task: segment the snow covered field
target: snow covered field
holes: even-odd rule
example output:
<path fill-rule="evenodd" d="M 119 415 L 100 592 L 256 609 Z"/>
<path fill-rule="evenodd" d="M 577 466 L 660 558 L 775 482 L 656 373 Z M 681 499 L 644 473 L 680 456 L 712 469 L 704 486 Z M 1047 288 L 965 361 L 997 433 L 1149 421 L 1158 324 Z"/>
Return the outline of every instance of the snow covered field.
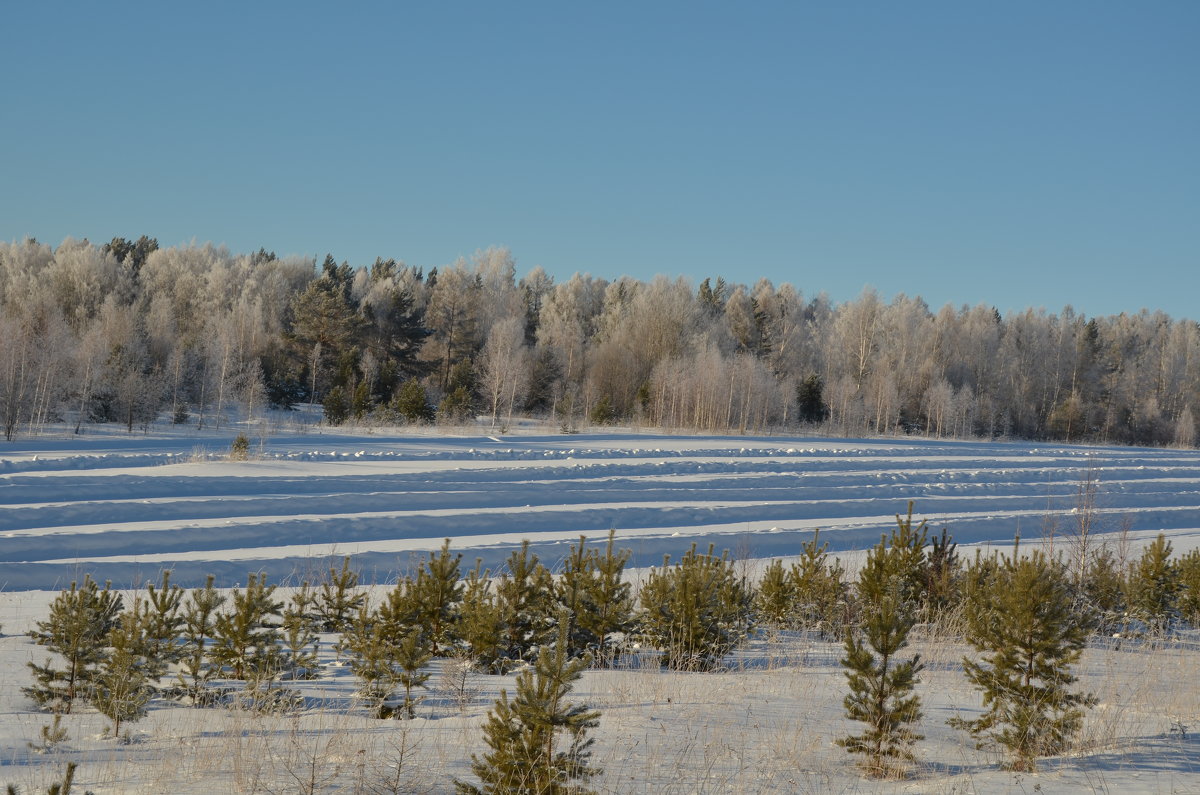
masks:
<path fill-rule="evenodd" d="M 573 435 L 445 436 L 427 434 L 280 434 L 255 445 L 257 460 L 236 463 L 226 460 L 232 433 L 214 436 L 92 436 L 22 440 L 0 447 L 0 586 L 5 590 L 60 588 L 87 571 L 120 587 L 139 585 L 169 567 L 180 584 L 197 585 L 211 571 L 223 586 L 243 581 L 247 571 L 266 571 L 273 581 L 298 580 L 324 572 L 331 556 L 351 555 L 366 578 L 385 583 L 448 536 L 469 565 L 477 555 L 492 567 L 523 537 L 547 563 L 557 562 L 580 533 L 599 540 L 613 527 L 620 542 L 634 551 L 633 566 L 655 565 L 665 553 L 680 555 L 694 539 L 751 559 L 792 555 L 818 526 L 834 552 L 868 548 L 911 501 L 935 531 L 945 524 L 960 544 L 1010 543 L 1016 532 L 1027 540 L 1070 532 L 1081 482 L 1090 466 L 1096 486 L 1094 532 L 1130 531 L 1133 538 L 1167 531 L 1179 552 L 1200 544 L 1200 452 L 949 441 L 687 436 L 611 433 Z"/>
<path fill-rule="evenodd" d="M 366 580 L 387 584 L 449 536 L 469 567 L 477 556 L 493 568 L 524 537 L 547 565 L 556 564 L 580 533 L 599 541 L 612 527 L 635 567 L 651 566 L 699 541 L 748 559 L 794 555 L 818 526 L 836 555 L 872 546 L 910 501 L 935 532 L 946 525 L 960 545 L 1009 545 L 1018 531 L 1026 543 L 1064 542 L 1077 525 L 1080 485 L 1090 477 L 1095 486 L 1093 532 L 1134 545 L 1165 531 L 1179 553 L 1200 545 L 1200 453 L 1192 451 L 902 439 L 862 440 L 595 433 L 565 436 L 531 431 L 503 437 L 440 435 L 434 432 L 283 433 L 256 442 L 253 461 L 226 461 L 233 432 L 202 437 L 165 431 L 145 435 L 50 436 L 0 444 L 0 782 L 43 790 L 69 758 L 81 762 L 77 782 L 98 792 L 230 792 L 379 791 L 390 775 L 401 791 L 443 791 L 483 746 L 478 728 L 491 700 L 512 678 L 477 676 L 478 693 L 464 712 L 434 691 L 414 721 L 375 721 L 352 707 L 349 669 L 330 665 L 327 676 L 304 685 L 309 707 L 299 715 L 276 718 L 156 704 L 132 746 L 98 737 L 107 720 L 89 711 L 64 720 L 71 737 L 59 751 L 40 755 L 27 746 L 48 722 L 19 692 L 30 678 L 24 663 L 43 655 L 21 634 L 43 616 L 54 591 L 88 572 L 120 589 L 143 584 L 168 567 L 179 584 L 195 586 L 211 571 L 225 587 L 244 581 L 247 571 L 266 571 L 273 582 L 299 584 L 349 554 Z M 576 692 L 602 714 L 595 760 L 606 772 L 594 785 L 603 792 L 930 792 L 1016 791 L 1200 792 L 1200 656 L 1191 645 L 1090 649 L 1083 665 L 1083 685 L 1101 697 L 1088 722 L 1082 755 L 1048 762 L 1037 775 L 1006 773 L 944 719 L 978 710 L 978 699 L 958 670 L 964 648 L 939 637 L 917 641 L 929 664 L 919 691 L 927 703 L 916 779 L 894 784 L 863 781 L 833 739 L 846 733 L 838 647 L 800 637 L 760 638 L 719 674 L 662 673 L 656 669 L 589 672 Z"/>

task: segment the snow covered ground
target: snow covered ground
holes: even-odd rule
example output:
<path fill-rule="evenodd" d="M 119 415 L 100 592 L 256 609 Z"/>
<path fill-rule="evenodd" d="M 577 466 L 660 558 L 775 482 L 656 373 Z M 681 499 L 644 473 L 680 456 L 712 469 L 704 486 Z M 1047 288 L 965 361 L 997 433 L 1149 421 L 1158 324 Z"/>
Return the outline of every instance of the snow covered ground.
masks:
<path fill-rule="evenodd" d="M 1010 544 L 1016 532 L 1028 540 L 1071 533 L 1082 480 L 1090 467 L 1096 487 L 1093 532 L 1129 531 L 1133 539 L 1166 531 L 1180 551 L 1200 544 L 1200 453 L 1193 451 L 946 441 L 686 436 L 621 433 L 565 435 L 526 434 L 505 437 L 311 432 L 275 435 L 256 445 L 256 460 L 236 463 L 226 460 L 232 434 L 37 438 L 0 446 L 0 589 L 9 590 L 59 588 L 88 572 L 121 588 L 141 584 L 169 567 L 180 584 L 194 585 L 213 572 L 223 586 L 243 581 L 247 571 L 266 571 L 273 581 L 295 581 L 325 570 L 329 559 L 349 554 L 367 578 L 386 583 L 449 536 L 469 564 L 478 556 L 493 568 L 521 538 L 529 538 L 544 561 L 557 562 L 580 533 L 599 540 L 612 528 L 639 566 L 654 565 L 666 553 L 678 556 L 693 540 L 751 558 L 792 555 L 817 527 L 835 552 L 868 548 L 910 501 L 935 531 L 946 525 L 960 544 Z"/>
<path fill-rule="evenodd" d="M 106 721 L 92 711 L 67 718 L 70 739 L 58 751 L 42 755 L 27 746 L 48 722 L 19 692 L 30 679 L 25 663 L 43 655 L 21 634 L 43 616 L 54 591 L 88 572 L 121 588 L 144 584 L 169 567 L 180 584 L 199 585 L 210 571 L 227 587 L 261 569 L 275 582 L 297 584 L 348 554 L 367 580 L 386 584 L 449 536 L 469 565 L 477 556 L 494 568 L 523 537 L 552 566 L 581 533 L 599 541 L 612 528 L 639 568 L 679 555 L 694 541 L 749 559 L 794 555 L 818 526 L 834 553 L 849 556 L 875 543 L 911 499 L 935 532 L 946 525 L 960 544 L 1065 543 L 1078 526 L 1081 483 L 1095 484 L 1092 533 L 1132 546 L 1165 531 L 1179 553 L 1200 545 L 1200 452 L 993 442 L 661 435 L 628 431 L 560 435 L 529 430 L 506 436 L 300 430 L 255 440 L 253 461 L 226 460 L 234 431 L 205 435 L 162 429 L 145 436 L 103 432 L 39 437 L 0 445 L 0 781 L 43 790 L 69 758 L 80 763 L 77 783 L 100 792 L 371 792 L 391 775 L 401 791 L 444 791 L 482 748 L 479 725 L 492 698 L 512 679 L 478 676 L 476 696 L 462 713 L 435 689 L 415 721 L 375 721 L 353 708 L 349 670 L 330 664 L 327 675 L 304 686 L 309 707 L 298 715 L 275 718 L 156 704 L 129 746 L 98 737 Z M 758 640 L 723 674 L 678 674 L 649 669 L 587 673 L 577 695 L 602 711 L 595 760 L 606 772 L 593 784 L 603 792 L 940 792 L 1011 791 L 1200 792 L 1200 654 L 1190 645 L 1090 649 L 1083 668 L 1084 685 L 1099 695 L 1080 755 L 1048 762 L 1037 775 L 1007 773 L 944 720 L 980 709 L 957 664 L 965 649 L 946 639 L 921 639 L 916 645 L 929 662 L 920 691 L 927 704 L 917 777 L 901 784 L 864 781 L 832 740 L 850 730 L 840 711 L 844 686 L 835 645 L 791 637 Z"/>

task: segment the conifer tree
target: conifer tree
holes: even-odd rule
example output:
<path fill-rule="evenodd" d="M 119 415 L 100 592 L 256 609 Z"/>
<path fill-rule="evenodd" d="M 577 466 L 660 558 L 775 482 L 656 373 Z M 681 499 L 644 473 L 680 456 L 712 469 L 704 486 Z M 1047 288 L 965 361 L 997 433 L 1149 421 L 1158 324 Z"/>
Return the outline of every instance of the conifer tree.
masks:
<path fill-rule="evenodd" d="M 182 669 L 178 676 L 180 684 L 190 697 L 194 707 L 204 701 L 203 693 L 207 684 L 214 676 L 217 669 L 208 662 L 207 645 L 214 635 L 217 615 L 226 598 L 214 588 L 214 575 L 209 574 L 204 587 L 191 590 L 188 595 L 188 600 L 183 609 L 183 642 Z"/>
<path fill-rule="evenodd" d="M 438 554 L 430 553 L 428 561 L 424 562 L 418 572 L 414 594 L 418 611 L 417 620 L 430 641 L 432 654 L 436 655 L 452 644 L 463 588 L 460 578 L 460 568 L 461 554 L 450 555 L 450 539 L 446 538 Z"/>
<path fill-rule="evenodd" d="M 909 595 L 913 543 L 901 520 L 901 533 L 894 533 L 891 542 L 884 537 L 869 553 L 858 580 L 857 590 L 864 614 L 858 633 L 847 629 L 843 665 L 850 690 L 844 701 L 848 718 L 867 724 L 863 732 L 836 741 L 850 752 L 863 755 L 862 768 L 872 777 L 902 776 L 906 773 L 905 763 L 913 760 L 912 745 L 924 737 L 911 728 L 922 716 L 919 696 L 912 694 L 923 666 L 918 655 L 902 660 L 899 655 L 908 644 L 908 634 L 916 622 L 915 604 Z"/>
<path fill-rule="evenodd" d="M 356 696 L 381 718 L 386 716 L 387 702 L 392 696 L 399 681 L 399 676 L 393 662 L 393 652 L 384 624 L 377 620 L 377 616 L 363 603 L 346 631 L 346 644 L 351 653 L 349 663 L 352 671 L 360 683 Z"/>
<path fill-rule="evenodd" d="M 1097 631 L 1108 632 L 1124 621 L 1127 610 L 1125 573 L 1111 551 L 1106 547 L 1101 547 L 1094 552 L 1082 580 L 1082 587 L 1076 598 L 1083 601 L 1075 609 L 1091 613 L 1095 618 Z"/>
<path fill-rule="evenodd" d="M 340 571 L 330 567 L 327 580 L 322 584 L 317 604 L 317 611 L 322 621 L 321 629 L 326 632 L 342 632 L 355 616 L 359 608 L 365 601 L 366 595 L 358 590 L 359 574 L 350 568 L 350 556 L 343 557 Z"/>
<path fill-rule="evenodd" d="M 586 547 L 586 537 L 581 535 L 577 544 L 572 544 L 564 565 L 555 583 L 558 603 L 563 606 L 568 622 L 567 640 L 569 645 L 568 652 L 569 656 L 578 656 L 586 650 L 590 639 L 580 625 L 580 615 L 591 610 L 588 603 L 591 593 L 588 582 L 592 576 L 589 562 L 591 554 Z"/>
<path fill-rule="evenodd" d="M 1194 549 L 1186 555 L 1180 558 L 1176 565 L 1179 573 L 1180 591 L 1178 606 L 1181 617 L 1194 628 L 1200 628 L 1200 549 Z"/>
<path fill-rule="evenodd" d="M 510 701 L 506 689 L 495 703 L 484 726 L 485 740 L 490 750 L 482 758 L 472 755 L 472 771 L 480 782 L 478 786 L 461 781 L 454 782 L 459 792 L 474 795 L 499 795 L 503 793 L 537 793 L 541 795 L 589 795 L 584 782 L 602 771 L 589 766 L 592 741 L 586 732 L 598 725 L 599 713 L 566 700 L 572 688 L 590 662 L 586 657 L 569 659 L 566 652 L 568 645 L 566 616 L 560 614 L 557 643 L 542 646 L 534 666 L 517 675 L 515 698 Z M 564 750 L 559 735 L 564 732 L 569 742 Z"/>
<path fill-rule="evenodd" d="M 282 654 L 281 665 L 287 679 L 312 679 L 318 677 L 318 649 L 319 643 L 316 633 L 318 620 L 312 611 L 317 597 L 306 580 L 294 593 L 283 610 L 281 625 Z"/>
<path fill-rule="evenodd" d="M 1071 692 L 1068 688 L 1076 681 L 1070 667 L 1079 660 L 1088 638 L 1090 617 L 1076 608 L 1071 579 L 1063 563 L 1036 550 L 1025 556 L 1014 554 L 999 560 L 978 558 L 968 572 L 965 599 L 967 626 L 966 640 L 981 654 L 978 661 L 963 658 L 964 673 L 983 695 L 985 713 L 975 720 L 951 719 L 950 725 L 969 731 L 982 745 L 993 743 L 1007 750 L 1009 768 L 1019 771 L 1035 771 L 1037 757 L 1061 753 L 1082 725 L 1083 709 L 1095 702 L 1090 696 Z"/>
<path fill-rule="evenodd" d="M 269 683 L 278 672 L 280 666 L 278 621 L 282 603 L 274 599 L 275 585 L 268 586 L 265 573 L 250 573 L 244 591 L 235 588 L 230 595 L 231 612 L 217 615 L 210 658 L 216 665 L 226 669 L 230 677 L 247 681 L 253 689 Z"/>
<path fill-rule="evenodd" d="M 603 553 L 593 551 L 586 559 L 585 597 L 582 601 L 583 609 L 575 619 L 589 649 L 593 650 L 593 662 L 598 665 L 606 664 L 612 657 L 611 643 L 615 635 L 629 633 L 634 628 L 634 605 L 631 584 L 624 579 L 624 568 L 632 553 L 630 549 L 615 550 L 615 531 L 610 529 Z"/>
<path fill-rule="evenodd" d="M 714 546 L 710 544 L 707 553 L 698 554 L 694 542 L 678 563 L 671 566 L 667 555 L 662 567 L 651 571 L 640 595 L 643 634 L 652 646 L 663 651 L 662 666 L 677 670 L 711 670 L 744 638 L 751 622 L 752 594 L 735 572 L 727 550 L 719 557 L 714 554 Z"/>
<path fill-rule="evenodd" d="M 530 552 L 528 539 L 524 539 L 519 550 L 514 550 L 507 559 L 505 571 L 496 584 L 496 603 L 500 610 L 503 632 L 502 659 L 510 661 L 504 665 L 509 666 L 528 659 L 536 649 L 553 637 L 556 606 L 552 574 L 540 563 L 537 555 Z"/>
<path fill-rule="evenodd" d="M 110 590 L 108 582 L 102 590 L 87 574 L 81 587 L 74 583 L 52 602 L 48 619 L 38 623 L 28 635 L 38 644 L 63 657 L 65 667 L 56 667 L 49 658 L 44 664 L 28 663 L 35 676 L 36 684 L 22 690 L 39 705 L 51 711 L 69 713 L 76 698 L 87 695 L 97 668 L 106 655 L 107 636 L 116 623 L 123 606 L 122 596 Z"/>
<path fill-rule="evenodd" d="M 404 699 L 400 709 L 406 718 L 415 718 L 415 707 L 419 700 L 413 696 L 413 688 L 424 687 L 431 673 L 421 670 L 433 656 L 426 644 L 427 635 L 419 629 L 414 629 L 394 645 L 393 654 L 395 664 L 399 670 L 398 679 L 400 685 L 404 687 Z"/>
<path fill-rule="evenodd" d="M 764 571 L 755 596 L 755 607 L 762 621 L 776 628 L 787 628 L 793 624 L 796 599 L 795 587 L 780 559 L 773 559 Z"/>
<path fill-rule="evenodd" d="M 839 561 L 829 561 L 828 542 L 820 543 L 819 530 L 815 530 L 812 540 L 802 543 L 802 556 L 789 570 L 789 582 L 794 603 L 792 609 L 794 623 L 803 629 L 816 630 L 824 637 L 840 637 L 840 629 L 846 622 L 847 585 L 844 580 L 844 572 Z"/>
<path fill-rule="evenodd" d="M 111 736 L 118 739 L 122 723 L 135 721 L 145 716 L 148 704 L 153 695 L 152 675 L 157 669 L 156 661 L 152 661 L 148 655 L 155 645 L 146 633 L 154 620 L 152 612 L 135 599 L 133 606 L 119 616 L 107 637 L 109 651 L 94 678 L 90 695 L 93 706 L 113 722 Z"/>
<path fill-rule="evenodd" d="M 504 635 L 503 617 L 492 588 L 488 570 L 481 570 L 482 560 L 478 559 L 465 580 L 458 633 L 471 659 L 482 668 L 501 672 L 504 666 L 502 662 Z"/>
<path fill-rule="evenodd" d="M 1153 630 L 1160 631 L 1164 630 L 1176 613 L 1176 605 L 1179 587 L 1179 577 L 1175 566 L 1170 560 L 1173 545 L 1165 539 L 1165 534 L 1159 533 L 1154 542 L 1145 548 L 1142 555 L 1130 570 L 1127 587 L 1128 608 L 1131 615 L 1146 622 Z"/>
<path fill-rule="evenodd" d="M 184 629 L 186 621 L 180 611 L 184 592 L 179 586 L 170 584 L 170 571 L 165 569 L 162 573 L 161 584 L 157 589 L 152 583 L 147 583 L 146 601 L 143 608 L 146 675 L 151 684 L 157 683 L 167 672 L 170 666 L 180 661 L 184 653 L 184 647 L 180 642 L 180 636 Z"/>
<path fill-rule="evenodd" d="M 926 579 L 923 598 L 924 621 L 931 621 L 957 604 L 960 594 L 961 565 L 957 551 L 957 545 L 953 540 L 947 528 L 943 528 L 940 537 L 933 538 L 925 558 L 924 570 Z"/>
<path fill-rule="evenodd" d="M 406 576 L 397 581 L 396 585 L 388 592 L 377 610 L 377 621 L 382 625 L 389 642 L 394 643 L 414 629 L 421 627 L 421 606 L 416 589 L 416 582 L 410 577 Z"/>
<path fill-rule="evenodd" d="M 927 519 L 914 526 L 912 514 L 914 503 L 909 500 L 906 517 L 896 516 L 897 527 L 892 532 L 887 544 L 889 561 L 888 566 L 900 599 L 915 608 L 921 607 L 926 601 L 930 579 L 928 559 L 925 550 L 927 542 Z"/>

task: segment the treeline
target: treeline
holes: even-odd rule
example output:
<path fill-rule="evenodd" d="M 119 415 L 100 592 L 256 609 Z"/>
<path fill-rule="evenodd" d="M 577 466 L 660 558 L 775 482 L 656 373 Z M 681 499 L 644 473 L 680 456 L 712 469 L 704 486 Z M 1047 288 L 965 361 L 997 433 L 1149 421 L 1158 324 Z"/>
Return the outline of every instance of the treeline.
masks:
<path fill-rule="evenodd" d="M 1005 751 L 1014 769 L 1033 770 L 1036 758 L 1062 752 L 1076 734 L 1091 698 L 1070 689 L 1080 654 L 1094 634 L 1136 644 L 1200 624 L 1200 549 L 1176 559 L 1163 535 L 1136 556 L 1121 560 L 1109 547 L 1077 537 L 1057 556 L 1042 548 L 961 561 L 948 531 L 929 538 L 925 522 L 914 522 L 911 504 L 890 535 L 882 536 L 853 582 L 816 534 L 794 564 L 773 560 L 756 582 L 727 554 L 691 549 L 651 570 L 636 593 L 623 571 L 630 552 L 616 548 L 612 532 L 603 546 L 588 546 L 582 537 L 553 572 L 523 542 L 497 574 L 475 567 L 464 574 L 449 541 L 393 586 L 370 597 L 346 559 L 318 583 L 305 582 L 282 595 L 262 575 L 250 574 L 244 587 L 220 592 L 211 585 L 186 591 L 170 583 L 169 573 L 129 598 L 87 579 L 61 592 L 30 636 L 54 656 L 29 664 L 35 680 L 23 692 L 57 719 L 42 732 L 48 747 L 65 739 L 60 717 L 86 702 L 112 720 L 111 735 L 119 738 L 122 724 L 142 718 L 155 698 L 171 698 L 199 707 L 226 705 L 275 714 L 304 708 L 294 683 L 324 675 L 317 647 L 324 642 L 355 675 L 357 704 L 377 718 L 412 718 L 431 677 L 430 661 L 442 658 L 442 693 L 462 710 L 471 700 L 473 671 L 496 674 L 522 669 L 513 705 L 502 695 L 484 729 L 492 753 L 472 766 L 482 781 L 559 765 L 559 772 L 589 770 L 583 733 L 599 715 L 562 701 L 583 668 L 632 664 L 648 655 L 670 671 L 720 670 L 729 653 L 749 638 L 790 630 L 844 645 L 848 718 L 866 724 L 862 733 L 839 740 L 873 776 L 903 775 L 919 740 L 921 660 L 903 655 L 911 632 L 920 624 L 933 636 L 965 641 L 977 654 L 962 661 L 964 674 L 981 692 L 988 711 L 975 720 L 950 723 Z M 560 757 L 553 735 L 566 729 L 572 742 Z M 512 764 L 521 747 L 539 757 Z"/>
<path fill-rule="evenodd" d="M 931 309 L 922 299 L 899 295 L 886 304 L 872 289 L 841 305 L 760 279 L 751 286 L 718 279 L 606 280 L 578 274 L 557 284 L 539 267 L 519 279 L 509 251 L 496 247 L 428 272 L 388 258 L 358 268 L 327 255 L 322 263 L 267 253 L 235 254 L 209 244 L 164 248 L 144 237 L 99 245 L 68 239 L 56 248 L 32 240 L 0 245 L 0 412 L 6 439 L 55 421 L 124 423 L 131 431 L 166 412 L 177 421 L 216 426 L 234 415 L 257 417 L 266 405 L 323 404 L 327 422 L 456 422 L 481 413 L 500 425 L 516 414 L 552 417 L 568 430 L 584 423 L 633 422 L 668 428 L 747 432 L 816 424 L 833 433 L 908 433 L 1194 446 L 1200 385 L 1200 325 L 1154 312 L 1088 318 L 1069 307 L 1056 314 L 1035 308 L 1004 316 L 989 306 Z"/>

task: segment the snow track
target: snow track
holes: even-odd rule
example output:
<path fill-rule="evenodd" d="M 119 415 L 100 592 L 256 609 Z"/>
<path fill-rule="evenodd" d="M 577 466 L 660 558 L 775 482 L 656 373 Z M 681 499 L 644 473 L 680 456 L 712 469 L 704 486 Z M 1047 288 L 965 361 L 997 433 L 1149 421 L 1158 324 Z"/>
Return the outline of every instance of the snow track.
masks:
<path fill-rule="evenodd" d="M 1026 539 L 1071 532 L 1081 481 L 1090 468 L 1096 482 L 1096 532 L 1169 533 L 1180 550 L 1200 544 L 1200 453 L 1187 451 L 917 440 L 840 440 L 801 438 L 738 438 L 597 434 L 506 438 L 413 436 L 279 436 L 267 442 L 257 460 L 237 464 L 197 448 L 196 438 L 151 437 L 20 441 L 0 452 L 0 587 L 10 589 L 57 588 L 87 572 L 122 586 L 138 584 L 169 567 L 180 584 L 197 585 L 211 571 L 224 586 L 243 580 L 247 571 L 265 571 L 275 580 L 313 579 L 342 555 L 351 555 L 368 579 L 390 580 L 449 536 L 469 566 L 477 556 L 494 569 L 523 537 L 547 563 L 557 563 L 580 533 L 598 541 L 613 527 L 622 545 L 634 550 L 633 566 L 652 565 L 683 552 L 693 540 L 757 558 L 793 555 L 818 526 L 834 552 L 864 549 L 889 528 L 910 499 L 935 532 L 946 524 L 960 544 L 1009 544 L 1018 531 Z M 227 449 L 227 439 L 208 439 L 215 450 Z"/>

